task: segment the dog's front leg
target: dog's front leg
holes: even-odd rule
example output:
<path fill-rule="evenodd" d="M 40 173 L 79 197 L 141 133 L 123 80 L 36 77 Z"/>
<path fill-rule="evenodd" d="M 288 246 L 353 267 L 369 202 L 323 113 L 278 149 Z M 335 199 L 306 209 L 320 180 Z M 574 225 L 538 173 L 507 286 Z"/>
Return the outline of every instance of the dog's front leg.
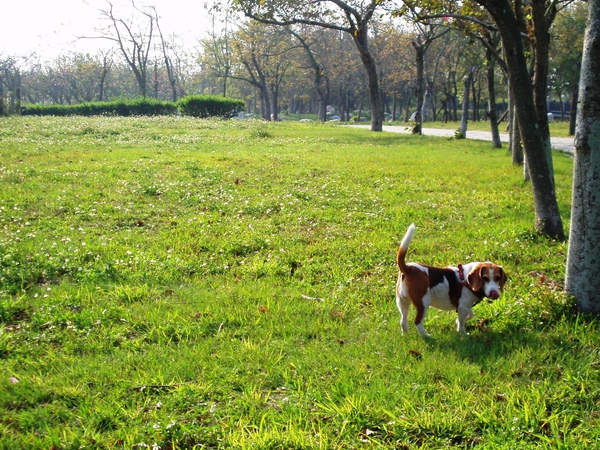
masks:
<path fill-rule="evenodd" d="M 461 307 L 459 306 L 457 311 L 458 315 L 457 322 L 457 331 L 462 334 L 466 334 L 466 322 L 473 317 L 473 310 L 469 307 Z"/>

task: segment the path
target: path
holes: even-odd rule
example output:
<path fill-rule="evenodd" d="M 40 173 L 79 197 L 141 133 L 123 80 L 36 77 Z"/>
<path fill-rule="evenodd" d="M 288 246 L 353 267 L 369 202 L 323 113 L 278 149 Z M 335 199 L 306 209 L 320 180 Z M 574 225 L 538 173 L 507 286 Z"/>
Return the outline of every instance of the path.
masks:
<path fill-rule="evenodd" d="M 551 137 L 552 148 L 554 149 L 572 154 L 574 153 L 574 138 L 572 137 L 567 138 L 561 137 Z M 427 135 L 445 137 L 453 137 L 456 131 L 448 129 L 423 128 L 423 134 Z M 471 139 L 491 141 L 491 132 L 485 131 L 475 131 L 467 130 L 467 138 Z M 401 133 L 408 133 L 410 132 L 408 128 L 404 126 L 393 126 L 383 125 L 383 131 Z M 500 133 L 501 141 L 504 142 L 508 142 L 509 138 L 508 133 Z M 365 128 L 369 129 L 371 125 L 352 125 L 356 127 Z"/>

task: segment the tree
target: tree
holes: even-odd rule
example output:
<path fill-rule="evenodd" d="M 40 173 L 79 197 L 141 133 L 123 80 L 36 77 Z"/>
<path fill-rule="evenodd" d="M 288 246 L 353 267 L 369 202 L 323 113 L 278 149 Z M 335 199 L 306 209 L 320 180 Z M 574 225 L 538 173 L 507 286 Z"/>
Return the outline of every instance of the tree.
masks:
<path fill-rule="evenodd" d="M 414 77 L 415 61 L 412 44 L 412 36 L 392 23 L 386 25 L 377 36 L 380 41 L 378 44 L 380 48 L 379 52 L 380 70 L 381 78 L 388 98 L 392 98 L 390 107 L 392 120 L 397 120 L 403 109 L 408 106 L 414 92 Z"/>
<path fill-rule="evenodd" d="M 538 125 L 545 147 L 545 151 L 551 173 L 553 169 L 552 152 L 548 119 L 547 99 L 550 41 L 550 29 L 559 10 L 566 7 L 575 0 L 530 0 L 528 17 L 531 17 L 531 33 L 534 63 L 533 74 L 533 82 L 534 102 L 538 120 Z"/>
<path fill-rule="evenodd" d="M 364 69 L 357 54 L 358 52 L 351 37 L 346 33 L 334 30 L 325 30 L 329 40 L 327 47 L 322 49 L 323 56 L 322 60 L 326 59 L 329 66 L 332 96 L 336 98 L 332 100 L 332 104 L 337 105 L 342 120 L 349 121 L 353 107 L 358 98 L 362 96 L 363 81 L 365 77 L 364 73 Z"/>
<path fill-rule="evenodd" d="M 102 31 L 100 36 L 92 37 L 88 36 L 80 37 L 87 39 L 104 39 L 115 42 L 121 54 L 134 74 L 138 84 L 139 92 L 142 97 L 146 97 L 147 93 L 148 75 L 148 62 L 151 50 L 152 39 L 154 35 L 154 28 L 157 18 L 151 12 L 145 11 L 136 6 L 135 2 L 132 0 L 131 4 L 134 14 L 131 19 L 127 20 L 120 17 L 115 10 L 114 4 L 110 1 L 106 1 L 106 8 L 100 10 L 101 16 L 109 22 L 109 25 Z M 142 22 L 138 21 L 138 16 L 142 14 Z"/>
<path fill-rule="evenodd" d="M 228 95 L 228 81 L 231 74 L 232 66 L 232 52 L 231 45 L 232 35 L 229 29 L 229 24 L 227 16 L 218 32 L 215 22 L 216 18 L 213 14 L 212 19 L 212 30 L 209 35 L 209 38 L 201 41 L 203 48 L 203 61 L 209 65 L 211 70 L 215 72 L 217 77 L 222 79 L 222 94 L 224 97 Z"/>
<path fill-rule="evenodd" d="M 240 27 L 232 42 L 234 69 L 229 78 L 245 81 L 259 90 L 262 116 L 264 120 L 277 120 L 280 89 L 291 63 L 287 53 L 294 47 L 290 40 L 290 34 L 281 29 L 253 21 L 245 26 Z"/>
<path fill-rule="evenodd" d="M 316 43 L 322 45 L 324 44 L 323 37 L 323 33 L 313 33 L 312 38 L 310 35 L 310 30 L 304 30 L 307 36 L 303 36 L 298 32 L 294 31 L 290 26 L 289 32 L 296 38 L 304 52 L 308 65 L 313 74 L 313 86 L 318 98 L 318 117 L 320 121 L 326 121 L 326 109 L 330 93 L 330 88 L 329 77 L 323 64 L 318 60 L 317 52 L 314 49 Z"/>
<path fill-rule="evenodd" d="M 362 1 L 358 0 L 326 0 L 306 2 L 295 0 L 276 1 L 272 0 L 236 0 L 235 5 L 241 9 L 245 16 L 263 23 L 282 26 L 301 24 L 337 30 L 347 33 L 351 36 L 358 51 L 367 76 L 372 122 L 370 128 L 374 131 L 382 131 L 384 111 L 376 62 L 374 57 L 369 47 L 370 23 L 377 10 L 383 6 L 392 7 L 392 1 L 384 2 L 377 0 Z"/>
<path fill-rule="evenodd" d="M 415 36 L 411 43 L 415 50 L 416 72 L 415 92 L 416 102 L 416 111 L 415 120 L 416 124 L 415 131 L 420 134 L 422 133 L 422 125 L 424 118 L 424 112 L 429 106 L 425 103 L 426 85 L 426 78 L 424 69 L 426 52 L 434 41 L 448 33 L 451 30 L 439 21 L 435 23 L 431 21 L 423 22 L 417 21 L 418 15 L 417 9 L 409 3 L 405 3 L 405 7 L 395 14 L 398 16 L 405 15 L 405 13 L 410 13 L 410 17 L 414 23 Z M 431 91 L 427 90 L 431 96 Z"/>
<path fill-rule="evenodd" d="M 536 108 L 519 26 L 516 16 L 508 0 L 475 0 L 490 13 L 499 30 L 505 51 L 509 80 L 514 99 L 517 118 L 525 151 L 525 157 L 531 178 L 536 218 L 536 229 L 546 235 L 563 240 L 565 235 L 556 197 L 553 175 L 546 153 L 546 147 L 542 133 L 540 132 Z"/>
<path fill-rule="evenodd" d="M 566 276 L 566 292 L 574 297 L 580 311 L 600 314 L 600 248 L 600 0 L 588 0 L 589 10 L 583 51 L 576 133 L 572 204 L 572 214 Z"/>
<path fill-rule="evenodd" d="M 535 101 L 523 45 L 519 16 L 523 12 L 520 1 L 515 2 L 514 6 L 510 0 L 473 0 L 473 2 L 451 2 L 447 0 L 418 2 L 427 14 L 429 8 L 435 13 L 444 13 L 458 16 L 462 19 L 473 21 L 487 27 L 491 26 L 470 15 L 474 5 L 478 4 L 486 10 L 493 20 L 500 34 L 505 56 L 509 82 L 517 119 L 525 152 L 525 160 L 531 177 L 535 214 L 535 227 L 540 233 L 563 240 L 565 236 L 555 191 L 551 162 L 547 156 L 544 136 L 540 130 Z"/>
<path fill-rule="evenodd" d="M 459 129 L 462 136 L 466 137 L 467 131 L 468 114 L 469 104 L 469 95 L 472 82 L 473 84 L 476 67 L 472 66 L 468 73 L 464 78 L 464 84 L 463 103 L 461 120 L 461 124 Z"/>
<path fill-rule="evenodd" d="M 22 70 L 16 57 L 8 57 L 0 61 L 0 100 L 2 103 L 0 111 L 0 115 L 8 112 L 10 114 L 19 114 L 20 112 L 21 89 L 22 77 Z M 7 108 L 4 104 L 4 98 L 7 94 L 8 98 L 8 103 Z"/>
<path fill-rule="evenodd" d="M 499 66 L 505 74 L 507 71 L 505 62 L 498 48 L 500 41 L 499 33 L 493 28 L 481 25 L 485 23 L 486 17 L 481 15 L 479 23 L 459 19 L 453 21 L 453 25 L 460 29 L 463 33 L 473 40 L 477 40 L 482 44 L 485 49 L 485 62 L 488 97 L 488 110 L 487 114 L 489 119 L 492 138 L 493 147 L 498 148 L 502 148 L 498 125 L 498 120 L 496 98 L 495 67 Z M 477 14 L 477 11 L 472 11 L 471 14 Z M 484 14 L 484 11 L 479 11 L 480 14 Z"/>
<path fill-rule="evenodd" d="M 570 118 L 569 135 L 575 135 L 576 109 L 582 54 L 583 42 L 587 12 L 587 3 L 579 2 L 562 11 L 555 20 L 552 31 L 554 38 L 551 42 L 553 57 L 550 62 L 550 78 L 552 87 L 559 97 L 561 105 L 561 116 L 564 115 L 563 96 L 565 94 L 570 97 Z"/>
<path fill-rule="evenodd" d="M 154 14 L 154 22 L 156 23 L 156 27 L 160 40 L 162 54 L 170 87 L 171 87 L 172 101 L 176 102 L 178 98 L 178 92 L 177 85 L 178 81 L 177 66 L 173 61 L 179 59 L 175 47 L 172 42 L 176 41 L 174 36 L 170 42 L 165 38 L 160 27 L 159 18 L 157 11 L 155 7 L 150 7 Z"/>

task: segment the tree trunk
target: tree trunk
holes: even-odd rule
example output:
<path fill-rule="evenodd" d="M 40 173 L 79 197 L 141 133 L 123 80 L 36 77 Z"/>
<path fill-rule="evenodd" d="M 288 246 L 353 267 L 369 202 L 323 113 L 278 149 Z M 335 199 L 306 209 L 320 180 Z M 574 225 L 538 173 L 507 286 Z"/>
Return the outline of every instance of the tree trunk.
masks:
<path fill-rule="evenodd" d="M 412 99 L 412 90 L 410 90 L 410 92 L 408 100 L 406 104 L 405 117 L 404 121 L 407 122 L 409 122 L 410 118 L 410 107 Z"/>
<path fill-rule="evenodd" d="M 566 292 L 575 298 L 579 311 L 600 314 L 600 243 L 600 0 L 588 0 L 589 13 L 584 44 L 580 84 L 580 90 L 576 132 L 571 224 L 566 274 Z"/>
<path fill-rule="evenodd" d="M 570 104 L 570 112 L 569 135 L 571 136 L 575 135 L 576 127 L 577 106 L 578 100 L 579 84 L 577 83 L 573 87 L 571 95 Z"/>
<path fill-rule="evenodd" d="M 524 158 L 523 149 L 521 143 L 521 137 L 516 115 L 514 100 L 514 94 L 513 94 L 509 84 L 508 119 L 507 121 L 509 130 L 509 147 L 512 158 L 512 163 L 516 165 L 524 165 Z"/>
<path fill-rule="evenodd" d="M 357 30 L 352 35 L 356 46 L 359 52 L 362 62 L 367 74 L 368 88 L 371 110 L 371 131 L 382 131 L 384 112 L 383 104 L 380 89 L 376 64 L 374 59 L 368 48 L 367 41 L 368 34 L 366 25 Z"/>
<path fill-rule="evenodd" d="M 261 113 L 264 120 L 271 121 L 272 117 L 271 106 L 271 101 L 267 86 L 265 84 L 260 87 L 261 109 Z"/>
<path fill-rule="evenodd" d="M 548 0 L 532 0 L 531 6 L 533 25 L 533 30 L 535 42 L 534 49 L 534 75 L 533 80 L 534 100 L 538 121 L 539 128 L 545 147 L 546 156 L 551 173 L 554 173 L 548 116 L 547 99 L 547 89 L 548 83 L 550 35 L 549 29 L 553 20 L 555 13 L 555 7 L 552 1 L 550 6 Z"/>
<path fill-rule="evenodd" d="M 15 94 L 16 99 L 15 112 L 16 115 L 21 115 L 21 89 L 20 87 L 16 89 Z"/>
<path fill-rule="evenodd" d="M 478 115 L 478 102 L 476 84 L 476 80 L 474 76 L 473 76 L 471 80 L 472 100 L 473 109 L 472 110 L 472 118 L 473 122 L 477 122 L 479 120 Z"/>
<path fill-rule="evenodd" d="M 473 81 L 474 71 L 475 67 L 472 67 L 468 75 L 464 78 L 464 82 L 463 101 L 461 123 L 460 128 L 460 132 L 463 137 L 466 137 L 467 133 L 468 116 L 469 108 L 469 102 L 470 86 Z"/>
<path fill-rule="evenodd" d="M 520 32 L 516 18 L 507 0 L 477 0 L 478 3 L 485 7 L 492 16 L 499 29 L 505 50 L 511 88 L 513 92 L 517 118 L 525 151 L 525 157 L 531 178 L 535 213 L 535 226 L 538 231 L 548 236 L 563 240 L 565 236 L 555 191 L 553 176 L 550 169 L 546 155 L 545 144 L 539 129 L 533 96 L 533 92 L 522 45 Z"/>
<path fill-rule="evenodd" d="M 418 134 L 422 134 L 422 114 L 421 114 L 424 102 L 424 55 L 425 51 L 423 46 L 413 42 L 413 45 L 416 51 L 416 85 L 415 89 L 416 105 L 416 112 L 415 119 L 416 125 L 415 130 Z"/>
<path fill-rule="evenodd" d="M 425 92 L 421 114 L 422 121 L 426 122 L 434 120 L 434 116 L 433 95 L 432 93 L 433 89 L 433 83 L 429 81 L 427 84 L 427 88 Z"/>
<path fill-rule="evenodd" d="M 490 121 L 490 125 L 492 138 L 492 144 L 494 148 L 501 148 L 502 146 L 499 132 L 495 91 L 495 80 L 494 78 L 495 62 L 492 52 L 488 50 L 486 54 L 487 66 L 487 76 L 488 98 L 488 117 Z"/>

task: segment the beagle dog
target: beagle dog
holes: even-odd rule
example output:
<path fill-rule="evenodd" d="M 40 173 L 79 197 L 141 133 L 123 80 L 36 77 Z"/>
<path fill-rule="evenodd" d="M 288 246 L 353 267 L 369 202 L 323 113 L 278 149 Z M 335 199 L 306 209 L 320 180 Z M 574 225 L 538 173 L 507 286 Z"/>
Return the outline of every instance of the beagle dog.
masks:
<path fill-rule="evenodd" d="M 502 267 L 490 262 L 474 262 L 454 267 L 440 268 L 414 263 L 405 263 L 405 257 L 415 231 L 415 225 L 411 224 L 402 240 L 397 256 L 397 264 L 400 271 L 396 287 L 396 302 L 401 314 L 401 324 L 403 332 L 408 332 L 408 313 L 411 302 L 415 306 L 416 310 L 415 324 L 420 334 L 424 337 L 429 337 L 424 328 L 424 321 L 427 311 L 430 306 L 443 310 L 454 310 L 458 312 L 457 329 L 459 333 L 466 334 L 465 322 L 473 317 L 472 307 L 487 297 L 493 300 L 498 299 L 506 281 L 507 277 Z"/>

